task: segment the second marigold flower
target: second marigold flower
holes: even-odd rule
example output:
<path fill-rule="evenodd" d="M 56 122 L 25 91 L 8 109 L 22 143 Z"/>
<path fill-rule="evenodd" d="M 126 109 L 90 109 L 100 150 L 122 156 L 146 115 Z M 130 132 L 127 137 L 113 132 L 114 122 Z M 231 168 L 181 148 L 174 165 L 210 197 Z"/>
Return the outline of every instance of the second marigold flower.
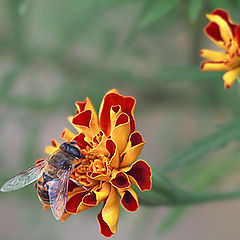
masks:
<path fill-rule="evenodd" d="M 93 207 L 103 202 L 103 208 L 97 216 L 101 232 L 105 237 L 109 237 L 116 233 L 119 213 L 120 205 L 128 211 L 132 212 L 137 210 L 139 205 L 137 195 L 133 189 L 132 184 L 136 185 L 141 191 L 150 190 L 152 185 L 151 180 L 151 170 L 149 166 L 145 161 L 137 159 L 145 143 L 140 133 L 135 130 L 135 123 L 134 112 L 136 100 L 132 97 L 125 97 L 119 94 L 115 88 L 106 94 L 102 101 L 98 116 L 91 102 L 88 97 L 84 102 L 76 102 L 76 116 L 70 117 L 70 121 L 79 133 L 76 135 L 66 129 L 62 132 L 62 138 L 67 142 L 75 141 L 79 146 L 85 158 L 80 165 L 76 162 L 76 167 L 70 176 L 75 181 L 69 180 L 69 187 L 65 212 L 61 220 L 63 221 L 72 214 L 76 214 Z M 46 147 L 46 152 L 51 155 L 59 148 L 59 144 L 56 140 L 52 140 L 52 146 Z M 76 182 L 80 183 L 83 187 L 76 184 Z"/>
<path fill-rule="evenodd" d="M 223 76 L 224 84 L 225 88 L 230 88 L 240 73 L 240 25 L 233 23 L 228 13 L 221 9 L 216 9 L 210 14 L 206 15 L 210 22 L 205 29 L 205 33 L 217 46 L 223 50 L 222 52 L 206 49 L 202 49 L 200 53 L 201 56 L 209 60 L 210 61 L 204 61 L 201 66 L 201 70 L 206 71 L 227 71 Z"/>

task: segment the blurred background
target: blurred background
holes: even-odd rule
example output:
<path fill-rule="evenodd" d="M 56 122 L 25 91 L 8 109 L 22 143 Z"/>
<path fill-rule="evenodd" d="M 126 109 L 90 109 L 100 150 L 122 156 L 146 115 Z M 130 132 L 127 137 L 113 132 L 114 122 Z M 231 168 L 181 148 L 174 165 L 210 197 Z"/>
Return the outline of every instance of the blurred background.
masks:
<path fill-rule="evenodd" d="M 177 154 L 188 147 L 197 140 L 215 131 L 217 126 L 225 123 L 239 116 L 239 85 L 237 81 L 229 91 L 224 89 L 221 73 L 202 73 L 199 69 L 200 64 L 199 49 L 204 48 L 217 48 L 204 36 L 203 29 L 208 22 L 204 15 L 219 7 L 228 10 L 234 21 L 239 23 L 240 0 L 72 0 L 43 1 L 31 0 L 0 0 L 0 134 L 1 138 L 0 151 L 0 185 L 19 172 L 34 164 L 36 159 L 47 157 L 43 148 L 49 144 L 51 137 L 60 140 L 60 134 L 65 127 L 71 128 L 66 116 L 74 114 L 74 102 L 78 100 L 82 101 L 89 96 L 97 110 L 103 96 L 110 88 L 117 88 L 121 94 L 134 96 L 137 100 L 136 112 L 137 128 L 143 135 L 146 142 L 141 157 L 154 167 L 161 170 Z M 126 239 L 199 240 L 205 239 L 232 240 L 239 239 L 240 199 L 190 206 L 168 207 L 151 207 L 141 206 L 136 213 L 127 213 L 122 208 L 119 220 L 117 235 L 112 239 Z M 0 239 L 5 240 L 26 239 L 57 240 L 74 239 L 104 239 L 99 232 L 96 216 L 99 209 L 90 210 L 72 217 L 64 223 L 56 222 L 50 211 L 43 211 L 34 187 L 31 185 L 15 192 L 0 193 Z M 232 142 L 220 150 L 206 154 L 193 163 L 173 171 L 163 171 L 171 180 L 187 190 L 194 191 L 225 191 L 239 188 L 240 180 L 239 142 Z"/>

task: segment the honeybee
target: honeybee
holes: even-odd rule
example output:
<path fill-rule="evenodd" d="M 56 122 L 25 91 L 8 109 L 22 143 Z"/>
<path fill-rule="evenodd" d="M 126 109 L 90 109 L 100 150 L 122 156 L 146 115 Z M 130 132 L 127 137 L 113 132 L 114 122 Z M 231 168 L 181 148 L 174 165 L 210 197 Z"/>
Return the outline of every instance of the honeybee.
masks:
<path fill-rule="evenodd" d="M 74 180 L 68 177 L 73 172 L 74 168 L 78 167 L 82 162 L 75 164 L 75 159 L 85 159 L 85 157 L 82 153 L 76 142 L 65 142 L 60 145 L 59 149 L 55 152 L 47 159 L 42 161 L 20 173 L 8 181 L 1 187 L 1 191 L 4 192 L 16 190 L 26 186 L 36 181 L 37 194 L 42 203 L 50 206 L 53 214 L 56 220 L 60 219 L 64 213 L 67 199 L 68 187 L 69 178 L 75 183 L 81 186 L 86 189 L 86 188 Z"/>

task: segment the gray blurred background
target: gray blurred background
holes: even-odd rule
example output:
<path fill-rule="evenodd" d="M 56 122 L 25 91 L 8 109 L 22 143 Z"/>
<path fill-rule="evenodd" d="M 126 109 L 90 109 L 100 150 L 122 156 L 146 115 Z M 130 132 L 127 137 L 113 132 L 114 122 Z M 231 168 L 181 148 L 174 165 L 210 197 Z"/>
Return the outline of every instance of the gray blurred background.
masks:
<path fill-rule="evenodd" d="M 121 94 L 134 96 L 137 100 L 136 112 L 137 128 L 143 135 L 146 142 L 141 158 L 160 170 L 176 153 L 189 146 L 193 141 L 214 131 L 217 126 L 239 116 L 239 83 L 235 83 L 231 90 L 224 90 L 221 73 L 201 73 L 199 69 L 200 63 L 199 52 L 201 48 L 217 48 L 203 35 L 203 28 L 208 22 L 204 15 L 217 7 L 223 7 L 228 10 L 235 21 L 240 23 L 239 12 L 239 1 L 203 0 L 62 0 L 55 1 L 18 0 L 0 0 L 0 130 L 1 134 L 0 155 L 0 184 L 21 171 L 34 164 L 35 160 L 47 156 L 44 152 L 44 147 L 49 144 L 51 137 L 60 140 L 61 131 L 66 127 L 71 128 L 66 116 L 74 114 L 74 102 L 78 100 L 82 101 L 89 96 L 97 110 L 103 96 L 110 88 L 117 88 Z M 223 202 L 216 202 L 188 207 L 149 207 L 141 206 L 136 213 L 128 213 L 121 208 L 117 234 L 113 239 L 208 240 L 234 240 L 239 239 L 240 200 L 236 199 Z M 50 211 L 43 211 L 34 187 L 31 185 L 15 192 L 0 193 L 0 240 L 33 239 L 46 240 L 85 239 L 104 239 L 99 232 L 96 216 L 100 208 L 93 209 L 69 218 L 65 223 L 56 222 Z M 185 189 L 196 191 L 207 190 L 212 191 L 236 189 L 239 185 L 239 142 L 234 142 L 217 152 L 208 154 L 195 163 L 178 170 L 166 173 L 172 180 Z"/>

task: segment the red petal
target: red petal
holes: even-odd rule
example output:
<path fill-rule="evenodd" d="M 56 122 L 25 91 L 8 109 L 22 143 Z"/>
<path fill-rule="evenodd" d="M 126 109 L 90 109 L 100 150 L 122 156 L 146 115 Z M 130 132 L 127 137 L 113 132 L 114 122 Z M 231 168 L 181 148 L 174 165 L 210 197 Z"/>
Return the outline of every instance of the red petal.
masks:
<path fill-rule="evenodd" d="M 130 128 L 132 133 L 135 129 L 135 122 L 133 114 L 134 109 L 136 100 L 132 97 L 125 97 L 119 94 L 115 93 L 109 93 L 104 97 L 103 104 L 100 114 L 100 127 L 108 137 L 110 130 L 110 110 L 112 106 L 121 106 L 121 110 L 126 113 L 130 118 Z"/>
<path fill-rule="evenodd" d="M 229 18 L 230 18 L 228 14 L 225 10 L 221 9 L 215 9 L 211 14 L 220 16 L 221 17 L 228 22 L 229 22 Z"/>
<path fill-rule="evenodd" d="M 128 115 L 124 113 L 120 115 L 117 120 L 115 126 L 116 127 L 121 124 L 127 123 L 128 121 Z"/>
<path fill-rule="evenodd" d="M 132 147 L 139 144 L 143 142 L 143 139 L 140 133 L 138 132 L 136 132 L 132 134 L 130 138 L 131 144 Z"/>
<path fill-rule="evenodd" d="M 106 143 L 106 148 L 109 152 L 110 154 L 109 158 L 110 158 L 114 155 L 116 148 L 116 147 L 115 143 L 111 140 L 107 140 Z"/>
<path fill-rule="evenodd" d="M 146 190 L 151 190 L 152 183 L 151 178 L 151 169 L 149 165 L 144 161 L 143 160 L 139 160 L 132 165 L 131 169 L 127 172 L 126 173 L 134 178 L 138 184 L 140 189 L 143 191 Z"/>
<path fill-rule="evenodd" d="M 206 26 L 205 30 L 206 34 L 213 38 L 216 41 L 222 41 L 223 43 L 223 40 L 220 33 L 219 27 L 215 22 L 211 22 Z"/>
<path fill-rule="evenodd" d="M 78 106 L 81 112 L 84 111 L 87 101 L 87 100 L 86 98 L 84 102 L 80 102 L 78 101 L 74 104 L 77 106 Z"/>
<path fill-rule="evenodd" d="M 129 191 L 126 191 L 123 196 L 121 200 L 121 203 L 127 210 L 132 212 L 137 210 L 138 208 L 138 204 L 136 200 Z"/>
<path fill-rule="evenodd" d="M 124 172 L 118 172 L 115 177 L 115 178 L 111 180 L 111 182 L 115 187 L 120 188 L 125 188 L 130 187 L 131 184 L 128 178 Z"/>
<path fill-rule="evenodd" d="M 68 188 L 68 192 L 72 192 L 76 187 L 80 187 L 78 185 L 73 182 L 74 181 L 69 180 Z"/>
<path fill-rule="evenodd" d="M 120 108 L 120 107 L 118 104 L 117 106 L 113 106 L 112 109 L 116 114 L 119 110 Z"/>
<path fill-rule="evenodd" d="M 82 112 L 77 115 L 72 119 L 72 123 L 78 126 L 82 126 L 89 127 L 89 125 L 91 118 L 92 112 L 89 110 L 85 110 L 87 111 Z"/>
<path fill-rule="evenodd" d="M 68 200 L 66 206 L 66 208 L 65 208 L 67 212 L 72 213 L 73 213 L 73 214 L 77 212 L 77 209 L 81 202 L 82 202 L 82 198 L 88 193 L 87 191 L 85 192 L 78 193 L 74 195 L 69 199 Z"/>
<path fill-rule="evenodd" d="M 113 234 L 110 229 L 106 222 L 103 220 L 102 215 L 102 210 L 98 213 L 97 217 L 98 223 L 99 221 L 100 230 L 101 234 L 106 237 L 111 237 Z"/>
<path fill-rule="evenodd" d="M 83 203 L 88 204 L 86 205 L 96 206 L 97 202 L 95 193 L 91 192 L 93 193 L 84 196 L 83 199 Z"/>
<path fill-rule="evenodd" d="M 76 141 L 80 148 L 81 148 L 85 149 L 89 144 L 84 140 L 85 136 L 84 133 L 81 133 L 77 135 L 73 140 L 74 141 Z"/>
<path fill-rule="evenodd" d="M 56 140 L 55 139 L 51 139 L 51 144 L 53 147 L 57 147 Z"/>
<path fill-rule="evenodd" d="M 238 25 L 235 29 L 235 35 L 239 48 L 240 46 L 240 25 Z"/>
<path fill-rule="evenodd" d="M 233 33 L 234 36 L 234 33 L 236 25 L 231 23 L 230 21 L 230 17 L 228 13 L 226 13 L 228 12 L 222 9 L 215 9 L 211 14 L 220 16 L 221 17 L 225 20 L 231 29 Z"/>

